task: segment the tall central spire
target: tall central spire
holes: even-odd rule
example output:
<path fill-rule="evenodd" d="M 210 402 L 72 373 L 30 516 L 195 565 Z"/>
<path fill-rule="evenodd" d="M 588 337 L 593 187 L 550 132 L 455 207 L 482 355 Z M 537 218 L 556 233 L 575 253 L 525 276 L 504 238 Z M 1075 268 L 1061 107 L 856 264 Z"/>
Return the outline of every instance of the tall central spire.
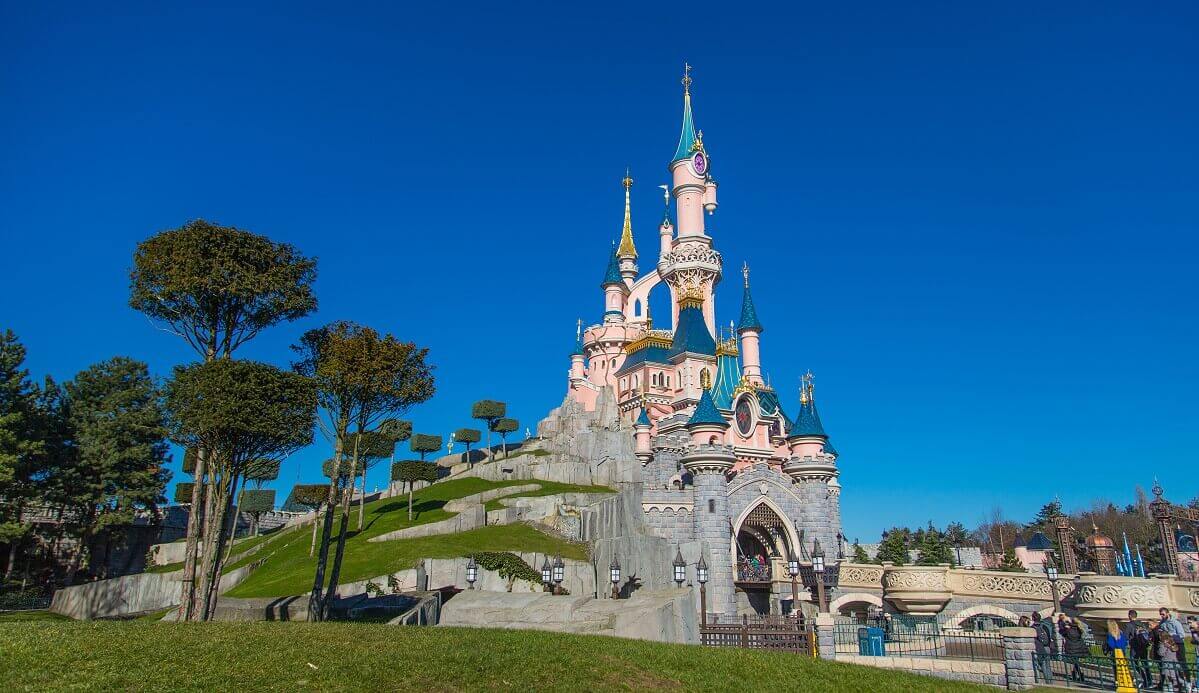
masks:
<path fill-rule="evenodd" d="M 625 200 L 623 225 L 620 242 L 617 252 L 617 256 L 622 259 L 637 259 L 637 254 L 633 240 L 631 223 L 630 189 L 633 183 L 627 168 L 626 175 L 622 181 L 624 188 Z"/>
<path fill-rule="evenodd" d="M 672 161 L 677 161 L 691 156 L 696 138 L 696 133 L 693 121 L 691 105 L 690 87 L 692 80 L 690 76 L 691 66 L 685 62 L 684 76 L 681 81 L 684 87 L 684 109 L 682 127 L 679 143 Z"/>

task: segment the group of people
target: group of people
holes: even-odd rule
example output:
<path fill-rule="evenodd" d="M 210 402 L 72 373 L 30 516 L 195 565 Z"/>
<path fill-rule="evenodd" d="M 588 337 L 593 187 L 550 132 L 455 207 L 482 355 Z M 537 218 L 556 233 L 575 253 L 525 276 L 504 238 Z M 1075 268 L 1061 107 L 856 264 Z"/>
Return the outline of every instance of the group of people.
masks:
<path fill-rule="evenodd" d="M 1153 668 L 1160 670 L 1156 690 L 1197 691 L 1196 662 L 1187 660 L 1185 643 L 1189 640 L 1199 652 L 1199 621 L 1193 616 L 1188 617 L 1186 626 L 1164 606 L 1159 610 L 1157 619 L 1141 620 L 1135 610 L 1129 610 L 1127 620 L 1122 624 L 1110 619 L 1102 648 L 1104 655 L 1126 661 L 1136 676 L 1138 686 L 1143 690 L 1154 688 Z M 1080 623 L 1064 614 L 1059 614 L 1057 622 L 1034 613 L 1026 624 L 1023 616 L 1021 625 L 1031 625 L 1036 633 L 1034 645 L 1043 681 L 1053 681 L 1052 661 L 1056 659 L 1069 664 L 1069 679 L 1083 682 L 1086 675 L 1080 658 L 1090 656 L 1091 652 Z"/>

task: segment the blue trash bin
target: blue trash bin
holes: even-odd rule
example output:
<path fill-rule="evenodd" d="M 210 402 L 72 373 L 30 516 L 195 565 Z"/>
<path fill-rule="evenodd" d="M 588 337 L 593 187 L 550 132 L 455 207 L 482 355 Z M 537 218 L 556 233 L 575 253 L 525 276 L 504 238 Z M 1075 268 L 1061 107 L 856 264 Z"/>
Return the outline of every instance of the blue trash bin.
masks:
<path fill-rule="evenodd" d="M 884 641 L 884 632 L 882 628 L 874 627 L 858 628 L 859 655 L 866 656 L 885 656 Z"/>

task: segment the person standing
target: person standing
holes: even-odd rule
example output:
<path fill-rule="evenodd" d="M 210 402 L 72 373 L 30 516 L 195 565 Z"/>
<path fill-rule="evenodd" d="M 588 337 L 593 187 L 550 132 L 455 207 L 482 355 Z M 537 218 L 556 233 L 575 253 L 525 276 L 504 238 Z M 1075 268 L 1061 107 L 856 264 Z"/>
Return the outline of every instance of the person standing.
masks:
<path fill-rule="evenodd" d="M 1089 649 L 1085 641 L 1081 628 L 1078 623 L 1063 614 L 1059 622 L 1059 632 L 1062 636 L 1064 653 L 1071 663 L 1070 679 L 1080 682 L 1085 682 L 1085 676 L 1081 667 L 1080 657 L 1086 657 L 1089 653 Z"/>
<path fill-rule="evenodd" d="M 1151 655 L 1152 636 L 1148 625 L 1139 619 L 1137 611 L 1128 610 L 1128 620 L 1123 627 L 1123 633 L 1128 644 L 1133 667 L 1140 682 L 1140 688 L 1147 689 L 1151 687 L 1152 672 L 1149 660 Z"/>
<path fill-rule="evenodd" d="M 1053 678 L 1052 671 L 1052 661 L 1058 651 L 1056 639 L 1053 632 L 1053 626 L 1050 619 L 1044 619 L 1035 611 L 1032 615 L 1032 626 L 1035 632 L 1034 645 L 1035 658 L 1039 666 L 1039 670 L 1042 682 L 1047 683 L 1052 682 Z"/>
<path fill-rule="evenodd" d="M 1135 690 L 1132 673 L 1128 659 L 1128 641 L 1116 620 L 1107 620 L 1107 633 L 1103 648 L 1104 653 L 1111 656 L 1115 682 L 1117 691 L 1128 691 Z"/>
<path fill-rule="evenodd" d="M 1191 678 L 1186 660 L 1184 643 L 1188 636 L 1181 621 L 1176 617 L 1172 615 L 1168 608 L 1162 606 L 1159 610 L 1160 621 L 1159 626 L 1163 642 L 1167 639 L 1172 641 L 1173 646 L 1172 650 L 1175 658 L 1172 667 L 1176 675 L 1176 682 L 1184 685 L 1187 690 L 1191 687 Z M 1164 656 L 1162 660 L 1163 674 L 1166 667 Z"/>
<path fill-rule="evenodd" d="M 1160 661 L 1161 675 L 1161 680 L 1159 684 L 1159 690 L 1178 690 L 1180 686 L 1180 680 L 1178 668 L 1179 658 L 1179 648 L 1172 635 L 1165 627 L 1164 618 L 1154 629 L 1155 634 L 1156 652 Z M 1164 689 L 1168 682 L 1170 689 Z"/>

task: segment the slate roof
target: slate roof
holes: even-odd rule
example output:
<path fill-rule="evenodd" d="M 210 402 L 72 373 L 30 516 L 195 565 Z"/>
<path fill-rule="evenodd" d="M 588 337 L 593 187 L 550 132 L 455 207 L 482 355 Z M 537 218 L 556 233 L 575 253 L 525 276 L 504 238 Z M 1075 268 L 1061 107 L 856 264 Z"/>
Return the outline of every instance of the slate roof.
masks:
<path fill-rule="evenodd" d="M 687 424 L 689 426 L 703 424 L 716 424 L 721 425 L 727 428 L 729 425 L 714 403 L 710 390 L 704 390 L 696 409 Z"/>

